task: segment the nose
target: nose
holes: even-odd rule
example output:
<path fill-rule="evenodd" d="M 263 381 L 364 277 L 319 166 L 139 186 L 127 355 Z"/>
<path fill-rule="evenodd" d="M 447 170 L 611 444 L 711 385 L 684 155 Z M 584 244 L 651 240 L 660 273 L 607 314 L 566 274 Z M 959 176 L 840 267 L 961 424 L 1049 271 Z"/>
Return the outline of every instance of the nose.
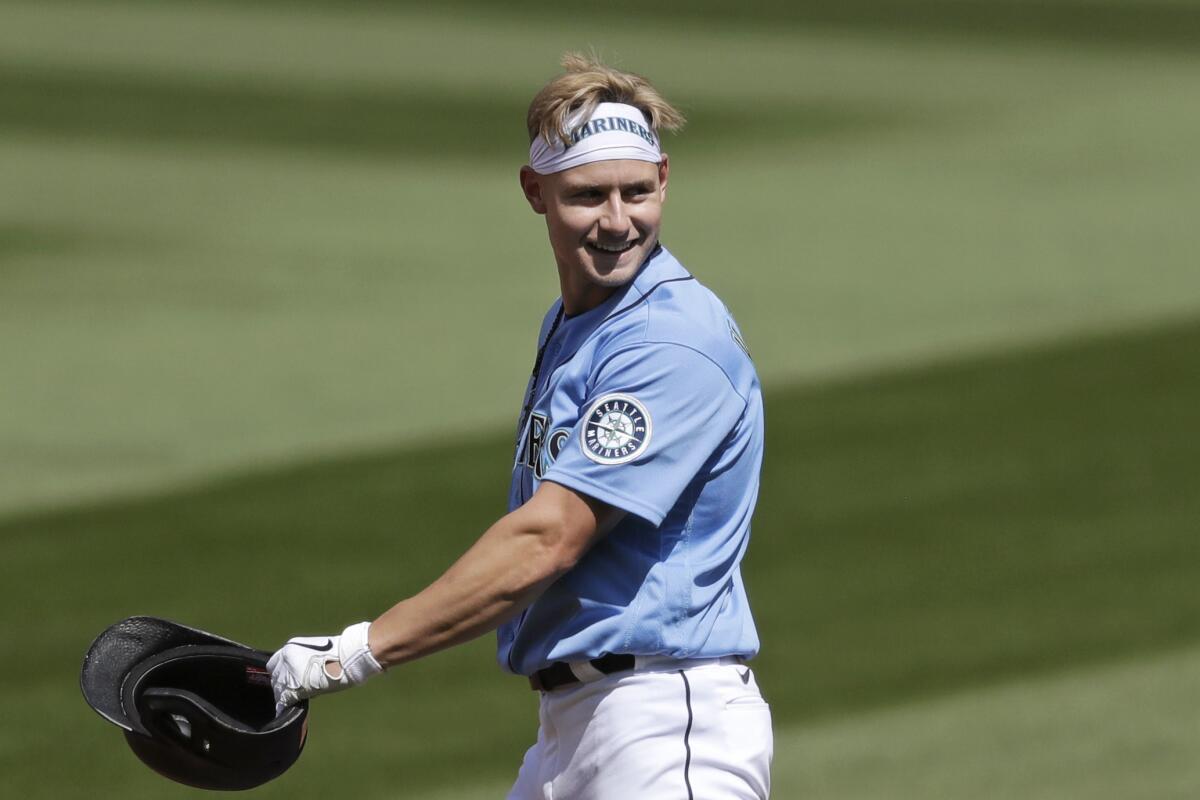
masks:
<path fill-rule="evenodd" d="M 603 207 L 599 224 L 602 231 L 623 236 L 629 229 L 629 219 L 623 198 L 619 192 L 615 192 L 609 196 Z"/>

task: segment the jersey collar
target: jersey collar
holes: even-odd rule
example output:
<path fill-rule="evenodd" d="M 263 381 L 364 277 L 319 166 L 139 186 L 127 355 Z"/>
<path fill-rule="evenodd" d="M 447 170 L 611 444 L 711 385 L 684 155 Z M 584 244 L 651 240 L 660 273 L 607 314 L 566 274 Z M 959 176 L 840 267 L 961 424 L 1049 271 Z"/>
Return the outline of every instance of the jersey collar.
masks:
<path fill-rule="evenodd" d="M 564 317 L 553 338 L 559 340 L 547 343 L 553 354 L 547 352 L 553 363 L 559 362 L 563 354 L 573 354 L 584 341 L 604 322 L 635 306 L 658 286 L 665 282 L 690 279 L 690 274 L 660 242 L 646 259 L 633 280 L 618 289 L 601 304 L 578 315 Z M 557 305 L 561 309 L 561 298 Z"/>

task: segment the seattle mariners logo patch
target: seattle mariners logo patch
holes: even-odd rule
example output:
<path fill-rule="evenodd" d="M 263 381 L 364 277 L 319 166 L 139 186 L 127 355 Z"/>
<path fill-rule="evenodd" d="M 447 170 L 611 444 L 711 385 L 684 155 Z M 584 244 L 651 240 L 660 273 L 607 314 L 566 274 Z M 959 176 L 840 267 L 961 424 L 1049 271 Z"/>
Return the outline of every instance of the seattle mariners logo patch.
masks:
<path fill-rule="evenodd" d="M 652 430 L 650 417 L 642 404 L 633 396 L 621 394 L 609 394 L 594 402 L 587 412 L 581 431 L 581 445 L 585 456 L 598 463 L 609 465 L 621 464 L 633 460 L 645 450 L 650 440 Z"/>

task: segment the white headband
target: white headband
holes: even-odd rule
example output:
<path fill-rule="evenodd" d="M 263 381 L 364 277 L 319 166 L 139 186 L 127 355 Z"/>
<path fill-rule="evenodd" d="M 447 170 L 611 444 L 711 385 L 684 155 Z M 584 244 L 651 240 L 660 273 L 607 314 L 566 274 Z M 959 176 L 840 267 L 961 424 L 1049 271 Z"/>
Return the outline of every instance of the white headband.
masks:
<path fill-rule="evenodd" d="M 534 172 L 544 175 L 559 172 L 592 162 L 609 160 L 628 159 L 660 163 L 662 158 L 658 139 L 640 110 L 630 105 L 604 102 L 598 105 L 588 120 L 582 123 L 582 115 L 578 113 L 568 121 L 567 127 L 572 144 L 567 148 L 557 135 L 549 143 L 542 135 L 536 136 L 530 146 L 530 165 Z"/>

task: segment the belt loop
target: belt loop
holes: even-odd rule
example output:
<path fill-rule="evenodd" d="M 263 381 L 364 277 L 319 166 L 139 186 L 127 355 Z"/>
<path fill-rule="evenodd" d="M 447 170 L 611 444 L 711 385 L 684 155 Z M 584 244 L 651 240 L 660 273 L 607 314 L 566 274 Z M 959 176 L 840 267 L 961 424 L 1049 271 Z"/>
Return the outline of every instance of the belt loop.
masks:
<path fill-rule="evenodd" d="M 582 661 L 578 662 L 569 662 L 568 666 L 571 672 L 578 681 L 585 683 L 596 681 L 605 677 L 605 673 L 588 661 Z"/>

